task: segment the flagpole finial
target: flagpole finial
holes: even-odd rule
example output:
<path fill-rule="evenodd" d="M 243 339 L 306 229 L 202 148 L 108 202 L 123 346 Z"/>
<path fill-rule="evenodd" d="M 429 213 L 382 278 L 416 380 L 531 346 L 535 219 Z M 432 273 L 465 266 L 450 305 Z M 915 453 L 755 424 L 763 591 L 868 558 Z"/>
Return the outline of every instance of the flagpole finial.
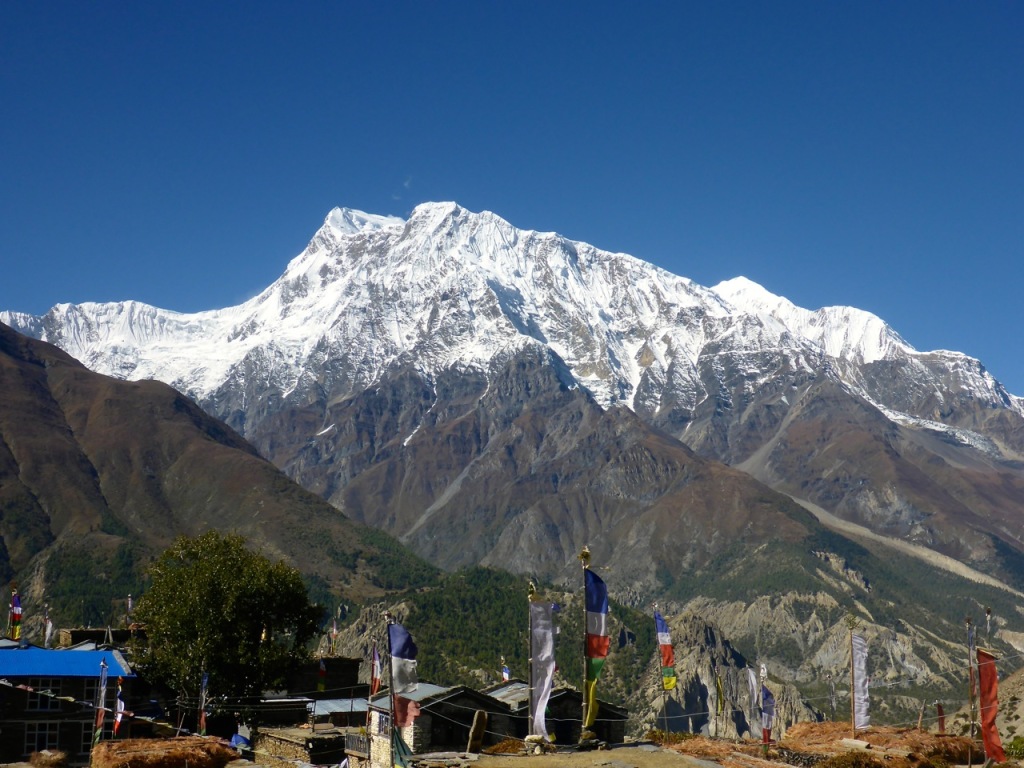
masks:
<path fill-rule="evenodd" d="M 582 567 L 585 569 L 589 568 L 590 564 L 591 557 L 591 553 L 588 546 L 584 545 L 580 553 L 579 558 L 582 563 Z"/>

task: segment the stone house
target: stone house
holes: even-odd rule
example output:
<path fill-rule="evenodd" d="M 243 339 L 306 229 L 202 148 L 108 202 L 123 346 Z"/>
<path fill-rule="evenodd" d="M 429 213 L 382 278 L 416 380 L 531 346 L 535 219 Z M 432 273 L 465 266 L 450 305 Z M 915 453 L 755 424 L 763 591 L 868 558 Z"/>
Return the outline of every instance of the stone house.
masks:
<path fill-rule="evenodd" d="M 414 754 L 449 751 L 466 752 L 475 723 L 480 729 L 481 746 L 488 746 L 499 742 L 510 733 L 512 722 L 508 708 L 492 697 L 464 686 L 443 687 L 420 682 L 416 691 L 403 696 L 419 705 L 420 712 L 411 726 L 399 728 L 402 738 Z M 354 749 L 347 749 L 352 766 L 372 766 L 376 768 L 388 768 L 391 764 L 391 697 L 387 693 L 370 699 L 369 727 L 364 752 Z"/>
<path fill-rule="evenodd" d="M 582 717 L 582 694 L 576 689 L 563 687 L 553 690 L 548 701 L 546 719 L 554 744 L 577 744 L 580 740 Z M 503 704 L 512 724 L 509 735 L 522 739 L 528 733 L 529 713 L 529 685 L 521 680 L 512 680 L 485 689 L 484 693 Z M 590 729 L 599 740 L 611 743 L 622 743 L 625 739 L 625 732 L 628 713 L 625 708 L 598 699 L 597 719 Z"/>

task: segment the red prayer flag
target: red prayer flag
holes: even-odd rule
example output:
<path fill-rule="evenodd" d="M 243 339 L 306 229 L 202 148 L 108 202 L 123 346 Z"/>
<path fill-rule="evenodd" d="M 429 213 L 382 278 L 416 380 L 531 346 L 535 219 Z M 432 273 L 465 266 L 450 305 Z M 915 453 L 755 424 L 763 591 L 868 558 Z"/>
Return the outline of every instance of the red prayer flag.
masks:
<path fill-rule="evenodd" d="M 409 699 L 395 695 L 395 717 L 394 721 L 396 726 L 403 727 L 412 725 L 415 718 L 420 715 L 421 711 L 418 703 Z"/>
<path fill-rule="evenodd" d="M 982 737 L 987 758 L 999 763 L 1006 762 L 1006 758 L 995 723 L 998 707 L 998 682 L 995 658 L 992 654 L 979 648 L 977 653 L 980 695 L 980 717 Z"/>

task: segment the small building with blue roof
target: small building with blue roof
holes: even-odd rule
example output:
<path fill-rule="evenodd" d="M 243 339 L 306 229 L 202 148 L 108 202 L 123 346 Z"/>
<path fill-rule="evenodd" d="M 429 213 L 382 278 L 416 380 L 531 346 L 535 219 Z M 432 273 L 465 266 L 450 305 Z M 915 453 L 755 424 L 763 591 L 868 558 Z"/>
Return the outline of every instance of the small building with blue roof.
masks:
<path fill-rule="evenodd" d="M 103 739 L 112 737 L 115 718 L 114 714 L 119 678 L 123 681 L 123 695 L 127 701 L 129 681 L 136 675 L 119 650 L 97 649 L 93 644 L 75 648 L 48 649 L 30 645 L 0 643 L 0 738 L 0 762 L 26 761 L 33 752 L 47 750 L 65 752 L 71 765 L 88 764 L 94 733 L 102 665 L 107 665 L 107 686 L 104 705 L 108 710 L 104 718 Z M 127 735 L 127 723 L 119 729 L 119 736 Z"/>

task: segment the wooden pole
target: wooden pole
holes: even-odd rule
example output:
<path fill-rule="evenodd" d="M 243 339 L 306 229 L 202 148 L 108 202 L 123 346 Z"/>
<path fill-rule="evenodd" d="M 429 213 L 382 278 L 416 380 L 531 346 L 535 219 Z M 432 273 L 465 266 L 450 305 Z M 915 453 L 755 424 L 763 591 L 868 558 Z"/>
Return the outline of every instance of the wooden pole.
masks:
<path fill-rule="evenodd" d="M 668 721 L 667 710 L 668 692 L 665 688 L 664 681 L 664 674 L 662 673 L 661 682 L 662 680 L 662 698 L 663 710 L 662 714 L 663 726 L 663 733 L 667 735 L 668 733 Z M 658 603 L 656 602 L 652 604 L 655 615 L 657 616 L 659 609 Z M 658 652 L 660 657 L 661 650 L 659 637 L 659 645 Z"/>
<path fill-rule="evenodd" d="M 846 621 L 849 632 L 850 664 L 850 702 L 852 738 L 856 739 L 856 684 L 854 655 L 853 634 L 858 622 L 852 612 L 847 614 Z"/>
<path fill-rule="evenodd" d="M 528 689 L 529 693 L 528 704 L 529 708 L 528 713 L 528 735 L 533 734 L 534 728 L 534 716 L 535 698 L 534 677 L 535 679 L 534 666 L 533 631 L 532 610 L 532 604 L 535 600 L 537 595 L 536 590 L 536 586 L 533 581 L 530 581 L 528 587 L 528 655 L 529 659 L 528 664 Z"/>
<path fill-rule="evenodd" d="M 386 629 L 388 644 L 389 672 L 390 725 L 389 732 L 389 750 L 390 758 L 389 765 L 394 765 L 395 725 L 396 704 L 395 697 L 394 670 L 393 657 L 391 641 L 390 625 L 395 622 L 392 615 L 389 611 L 385 611 Z"/>
<path fill-rule="evenodd" d="M 668 732 L 668 719 L 667 710 L 668 692 L 664 690 L 664 682 L 663 685 L 662 697 L 663 701 L 663 731 L 667 736 Z"/>
<path fill-rule="evenodd" d="M 856 740 L 856 684 L 854 656 L 853 637 L 853 627 L 851 626 L 849 632 L 851 660 L 850 658 L 851 700 L 851 718 L 852 738 Z"/>
<path fill-rule="evenodd" d="M 969 728 L 970 740 L 970 745 L 968 751 L 968 767 L 970 768 L 973 764 L 973 753 L 975 710 L 974 681 L 974 671 L 972 655 L 972 621 L 971 617 L 966 617 L 967 641 L 968 675 L 969 697 L 969 706 L 970 724 Z"/>
<path fill-rule="evenodd" d="M 583 641 L 582 713 L 582 717 L 580 739 L 581 742 L 587 727 L 588 712 L 587 677 L 588 660 L 586 650 L 587 628 L 587 612 L 586 575 L 586 571 L 589 567 L 591 554 L 588 547 L 585 544 L 579 556 L 582 563 L 584 586 L 583 624 L 584 634 Z"/>

